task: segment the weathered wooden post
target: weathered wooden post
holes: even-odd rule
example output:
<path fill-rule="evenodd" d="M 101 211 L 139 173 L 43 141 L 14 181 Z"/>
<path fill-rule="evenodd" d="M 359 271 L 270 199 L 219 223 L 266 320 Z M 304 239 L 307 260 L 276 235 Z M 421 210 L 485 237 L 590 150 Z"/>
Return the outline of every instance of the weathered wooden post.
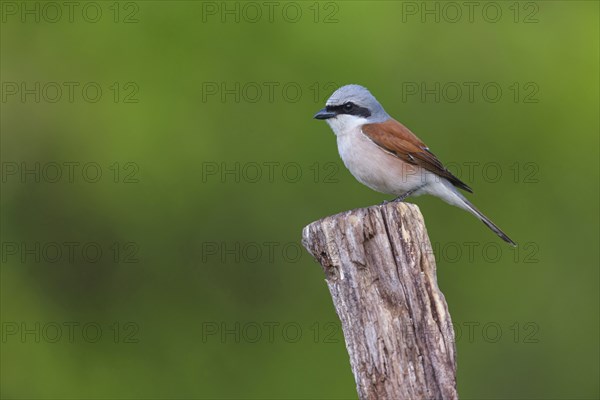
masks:
<path fill-rule="evenodd" d="M 303 244 L 322 266 L 337 313 L 341 321 L 347 348 L 360 399 L 416 400 L 421 399 L 457 399 L 455 349 L 454 334 L 446 302 L 437 284 L 435 260 L 421 213 L 416 205 L 392 202 L 383 205 L 349 211 L 325 218 L 308 225 L 303 231 Z"/>

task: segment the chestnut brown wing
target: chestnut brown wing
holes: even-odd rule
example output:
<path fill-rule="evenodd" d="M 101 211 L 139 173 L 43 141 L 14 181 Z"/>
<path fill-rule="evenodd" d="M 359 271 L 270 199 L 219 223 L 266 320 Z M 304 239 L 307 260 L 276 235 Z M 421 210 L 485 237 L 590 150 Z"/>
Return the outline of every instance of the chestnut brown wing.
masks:
<path fill-rule="evenodd" d="M 393 119 L 387 121 L 382 123 L 366 124 L 362 127 L 362 132 L 383 149 L 410 164 L 419 166 L 435 174 L 448 180 L 455 186 L 468 192 L 472 193 L 472 189 L 444 167 L 440 161 L 419 138 L 415 135 L 407 128 L 399 122 Z"/>

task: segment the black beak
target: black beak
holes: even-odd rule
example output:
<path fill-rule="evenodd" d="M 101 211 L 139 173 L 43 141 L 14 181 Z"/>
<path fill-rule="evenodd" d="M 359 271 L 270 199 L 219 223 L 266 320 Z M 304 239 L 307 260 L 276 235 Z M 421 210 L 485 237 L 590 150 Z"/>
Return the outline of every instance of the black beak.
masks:
<path fill-rule="evenodd" d="M 329 111 L 328 112 L 326 108 L 324 108 L 318 112 L 314 115 L 314 118 L 317 119 L 325 120 L 336 116 L 336 113 Z"/>

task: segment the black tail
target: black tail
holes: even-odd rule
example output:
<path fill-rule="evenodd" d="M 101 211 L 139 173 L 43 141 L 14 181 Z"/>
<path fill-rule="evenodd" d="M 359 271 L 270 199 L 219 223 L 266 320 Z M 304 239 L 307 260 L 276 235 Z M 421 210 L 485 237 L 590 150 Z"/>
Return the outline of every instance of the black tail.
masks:
<path fill-rule="evenodd" d="M 496 225 L 463 196 L 457 192 L 463 201 L 465 205 L 465 209 L 469 211 L 477 217 L 490 229 L 506 242 L 515 247 L 518 245 L 511 239 Z"/>

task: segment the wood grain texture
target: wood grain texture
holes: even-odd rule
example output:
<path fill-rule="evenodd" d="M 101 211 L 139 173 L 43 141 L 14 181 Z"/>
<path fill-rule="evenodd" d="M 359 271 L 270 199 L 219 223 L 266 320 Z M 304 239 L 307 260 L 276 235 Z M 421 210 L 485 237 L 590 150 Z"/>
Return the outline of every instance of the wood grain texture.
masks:
<path fill-rule="evenodd" d="M 423 219 L 418 207 L 412 204 L 393 202 L 385 205 L 353 210 L 318 220 L 303 229 L 303 244 L 322 266 L 335 308 L 341 321 L 347 348 L 360 399 L 416 400 L 421 399 L 457 399 L 454 331 L 444 297 L 437 285 L 435 261 Z"/>

